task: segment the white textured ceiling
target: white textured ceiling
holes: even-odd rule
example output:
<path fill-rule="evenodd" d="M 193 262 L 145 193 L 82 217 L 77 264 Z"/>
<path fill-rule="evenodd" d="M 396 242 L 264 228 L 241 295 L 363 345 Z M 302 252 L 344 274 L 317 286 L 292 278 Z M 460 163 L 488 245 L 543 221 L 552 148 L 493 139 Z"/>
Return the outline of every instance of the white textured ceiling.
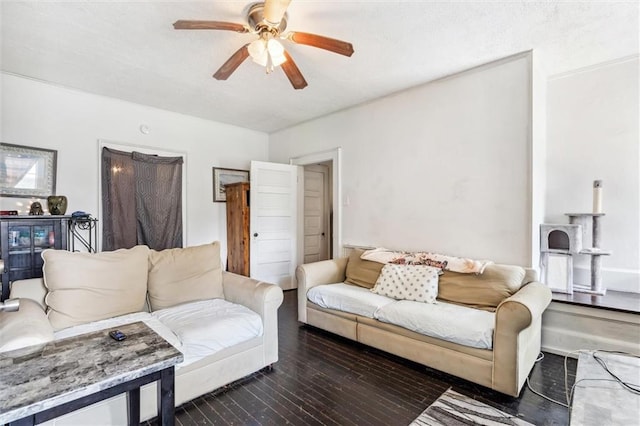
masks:
<path fill-rule="evenodd" d="M 294 91 L 281 69 L 267 76 L 264 69 L 247 59 L 227 81 L 216 81 L 211 75 L 235 51 L 256 36 L 223 31 L 176 31 L 171 24 L 178 19 L 216 20 L 245 23 L 244 12 L 249 1 L 80 1 L 1 1 L 2 70 L 89 92 L 266 132 L 283 128 L 513 54 L 532 49 L 540 52 L 549 75 L 555 74 L 639 53 L 639 1 L 617 2 L 446 1 L 315 1 L 293 0 L 289 8 L 288 29 L 314 33 L 353 42 L 355 53 L 349 58 L 311 47 L 286 43 L 287 47 L 309 84 L 306 89 Z"/>

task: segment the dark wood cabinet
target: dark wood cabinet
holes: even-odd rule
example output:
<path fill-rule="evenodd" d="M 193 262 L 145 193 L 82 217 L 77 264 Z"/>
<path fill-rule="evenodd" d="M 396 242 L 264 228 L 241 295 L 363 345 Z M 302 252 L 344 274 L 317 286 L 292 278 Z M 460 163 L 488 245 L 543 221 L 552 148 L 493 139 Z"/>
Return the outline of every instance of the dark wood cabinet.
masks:
<path fill-rule="evenodd" d="M 0 216 L 0 251 L 4 266 L 1 277 L 2 283 L 2 291 L 0 297 L 2 301 L 9 297 L 10 283 L 16 280 L 41 277 L 43 274 L 42 270 L 43 262 L 41 255 L 42 251 L 49 248 L 60 249 L 68 249 L 68 224 L 70 216 Z"/>
<path fill-rule="evenodd" d="M 230 184 L 225 186 L 226 202 L 227 234 L 227 271 L 250 277 L 250 234 L 249 183 L 245 182 Z"/>

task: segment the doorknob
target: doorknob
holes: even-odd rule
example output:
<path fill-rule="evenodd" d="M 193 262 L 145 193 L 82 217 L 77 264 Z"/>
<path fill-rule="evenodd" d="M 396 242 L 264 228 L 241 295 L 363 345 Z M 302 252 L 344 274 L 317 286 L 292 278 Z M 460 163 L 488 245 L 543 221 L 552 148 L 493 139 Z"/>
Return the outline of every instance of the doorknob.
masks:
<path fill-rule="evenodd" d="M 258 233 L 254 233 L 253 235 L 254 237 L 258 237 Z"/>
<path fill-rule="evenodd" d="M 325 234 L 324 231 L 323 233 L 322 231 L 321 236 L 323 236 L 324 238 Z"/>

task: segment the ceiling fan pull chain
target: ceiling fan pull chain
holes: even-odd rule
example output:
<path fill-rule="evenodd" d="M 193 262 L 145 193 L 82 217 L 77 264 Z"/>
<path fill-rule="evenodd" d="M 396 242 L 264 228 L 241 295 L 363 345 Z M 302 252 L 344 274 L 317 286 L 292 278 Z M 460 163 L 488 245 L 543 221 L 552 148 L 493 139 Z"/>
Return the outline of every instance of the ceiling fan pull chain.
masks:
<path fill-rule="evenodd" d="M 270 53 L 268 49 L 267 50 L 267 58 L 266 73 L 269 74 L 272 72 L 273 72 L 274 68 L 273 61 Z"/>

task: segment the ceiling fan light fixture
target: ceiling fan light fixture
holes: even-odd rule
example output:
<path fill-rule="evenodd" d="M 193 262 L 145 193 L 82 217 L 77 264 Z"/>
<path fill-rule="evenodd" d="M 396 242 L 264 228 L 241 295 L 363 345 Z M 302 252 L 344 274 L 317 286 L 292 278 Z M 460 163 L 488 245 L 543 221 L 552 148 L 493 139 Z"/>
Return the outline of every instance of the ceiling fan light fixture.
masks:
<path fill-rule="evenodd" d="M 277 40 L 273 39 L 269 39 L 267 42 L 267 50 L 271 58 L 272 63 L 274 66 L 278 66 L 285 62 L 286 62 L 286 58 L 284 54 L 285 49 L 281 43 Z"/>
<path fill-rule="evenodd" d="M 264 39 L 266 38 L 260 38 L 250 43 L 248 47 L 249 54 L 254 62 L 267 68 L 267 73 L 273 71 L 274 67 L 280 65 L 286 61 L 286 58 L 284 54 L 284 48 L 280 42 L 272 38 Z"/>
<path fill-rule="evenodd" d="M 249 54 L 254 62 L 255 62 L 262 66 L 266 66 L 268 61 L 268 54 L 266 42 L 261 38 L 256 40 L 255 40 L 249 44 L 248 48 Z"/>

